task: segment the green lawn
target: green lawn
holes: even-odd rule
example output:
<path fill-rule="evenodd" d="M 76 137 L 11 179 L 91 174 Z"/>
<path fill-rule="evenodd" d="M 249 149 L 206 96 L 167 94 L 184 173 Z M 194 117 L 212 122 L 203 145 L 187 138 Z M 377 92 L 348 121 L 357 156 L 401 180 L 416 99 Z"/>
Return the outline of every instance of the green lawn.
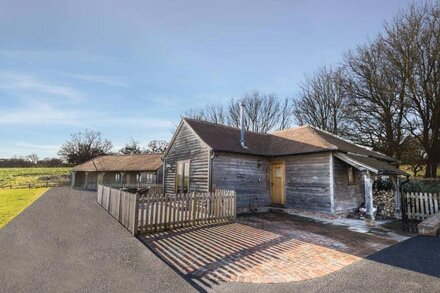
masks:
<path fill-rule="evenodd" d="M 16 187 L 25 187 L 30 184 L 35 187 L 44 187 L 46 183 L 55 185 L 61 182 L 66 182 L 68 179 L 67 175 L 71 169 L 70 167 L 40 168 L 30 167 L 32 168 L 0 168 L 0 188 L 8 188 L 9 186 Z"/>
<path fill-rule="evenodd" d="M 41 196 L 45 192 L 49 189 L 47 188 L 36 188 L 34 189 L 0 189 L 0 229 L 20 213 L 33 202 Z"/>

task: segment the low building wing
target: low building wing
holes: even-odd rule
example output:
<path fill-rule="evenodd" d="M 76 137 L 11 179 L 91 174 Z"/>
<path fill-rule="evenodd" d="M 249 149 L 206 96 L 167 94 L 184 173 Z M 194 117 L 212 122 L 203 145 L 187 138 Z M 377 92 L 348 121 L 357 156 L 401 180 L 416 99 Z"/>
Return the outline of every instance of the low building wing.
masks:
<path fill-rule="evenodd" d="M 133 155 L 110 155 L 97 157 L 74 167 L 72 171 L 76 172 L 80 171 L 91 172 L 95 172 L 97 171 L 102 172 L 119 171 L 123 172 L 138 171 L 155 171 L 159 169 L 162 165 L 162 160 L 161 158 L 162 154 L 137 154 Z"/>

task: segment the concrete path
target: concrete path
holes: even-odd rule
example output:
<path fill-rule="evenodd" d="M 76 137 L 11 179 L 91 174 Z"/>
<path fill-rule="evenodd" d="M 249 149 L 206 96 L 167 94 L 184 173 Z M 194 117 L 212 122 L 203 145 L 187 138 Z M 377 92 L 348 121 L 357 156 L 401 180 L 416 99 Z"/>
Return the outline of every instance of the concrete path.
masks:
<path fill-rule="evenodd" d="M 89 291 L 138 292 L 195 292 L 194 288 L 152 253 L 96 203 L 95 193 L 72 190 L 68 188 L 52 188 L 44 195 L 0 231 L 0 292 L 85 292 Z"/>

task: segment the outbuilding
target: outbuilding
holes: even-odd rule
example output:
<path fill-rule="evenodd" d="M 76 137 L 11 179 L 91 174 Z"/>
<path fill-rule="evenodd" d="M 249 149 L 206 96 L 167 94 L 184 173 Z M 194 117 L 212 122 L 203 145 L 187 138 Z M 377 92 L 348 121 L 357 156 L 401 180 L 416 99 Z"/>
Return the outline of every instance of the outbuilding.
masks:
<path fill-rule="evenodd" d="M 71 187 L 83 189 L 96 189 L 98 184 L 108 185 L 113 187 L 134 186 L 140 187 L 152 184 L 162 184 L 162 154 L 135 154 L 131 155 L 113 155 L 99 156 L 74 167 L 71 172 Z"/>

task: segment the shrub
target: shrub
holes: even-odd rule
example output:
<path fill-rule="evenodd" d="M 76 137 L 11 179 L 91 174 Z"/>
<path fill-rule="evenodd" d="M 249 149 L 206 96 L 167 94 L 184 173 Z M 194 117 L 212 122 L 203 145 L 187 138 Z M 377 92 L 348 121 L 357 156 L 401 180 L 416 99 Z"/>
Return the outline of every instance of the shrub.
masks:
<path fill-rule="evenodd" d="M 410 179 L 409 182 L 405 183 L 403 186 L 403 191 L 406 192 L 420 192 L 439 193 L 440 191 L 440 179 Z"/>

